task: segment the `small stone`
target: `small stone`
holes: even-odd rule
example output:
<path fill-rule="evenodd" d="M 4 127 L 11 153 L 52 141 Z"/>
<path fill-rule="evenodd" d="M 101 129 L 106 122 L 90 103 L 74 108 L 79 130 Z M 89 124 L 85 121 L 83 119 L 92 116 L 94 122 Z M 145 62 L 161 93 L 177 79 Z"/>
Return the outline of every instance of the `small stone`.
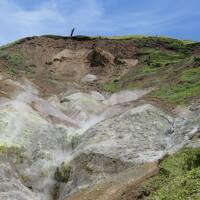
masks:
<path fill-rule="evenodd" d="M 80 80 L 83 82 L 92 82 L 96 80 L 97 80 L 97 76 L 96 75 L 88 74 Z"/>

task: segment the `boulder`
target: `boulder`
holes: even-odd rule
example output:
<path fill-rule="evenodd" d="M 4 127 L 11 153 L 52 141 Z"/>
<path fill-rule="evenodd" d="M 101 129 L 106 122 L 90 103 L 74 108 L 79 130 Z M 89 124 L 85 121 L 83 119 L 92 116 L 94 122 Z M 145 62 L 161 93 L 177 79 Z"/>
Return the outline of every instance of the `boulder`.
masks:
<path fill-rule="evenodd" d="M 114 158 L 129 162 L 140 163 L 149 161 L 153 161 L 161 156 L 167 144 L 170 134 L 173 130 L 173 119 L 169 116 L 157 108 L 149 104 L 144 104 L 146 105 L 139 106 L 112 118 L 99 123 L 93 127 L 88 130 L 83 136 L 80 141 L 80 145 L 78 146 L 76 151 L 80 150 L 87 153 L 92 152 L 98 153 Z"/>

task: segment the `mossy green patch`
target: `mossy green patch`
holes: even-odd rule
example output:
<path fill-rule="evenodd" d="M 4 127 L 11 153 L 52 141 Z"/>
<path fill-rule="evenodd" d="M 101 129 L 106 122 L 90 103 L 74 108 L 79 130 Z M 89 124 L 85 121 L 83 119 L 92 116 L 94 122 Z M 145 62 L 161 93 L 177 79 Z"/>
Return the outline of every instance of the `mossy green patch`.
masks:
<path fill-rule="evenodd" d="M 55 79 L 48 79 L 48 83 L 54 85 L 58 85 L 59 83 L 59 81 Z"/>
<path fill-rule="evenodd" d="M 200 57 L 196 57 L 196 55 L 193 59 L 195 63 L 196 62 L 200 64 Z"/>
<path fill-rule="evenodd" d="M 3 59 L 7 59 L 9 55 L 9 52 L 5 50 L 1 50 L 0 48 L 0 58 Z"/>
<path fill-rule="evenodd" d="M 170 38 L 166 37 L 144 37 L 139 39 L 135 39 L 138 46 L 139 47 L 148 47 L 153 48 L 162 47 L 169 50 L 177 50 L 175 51 L 180 52 L 184 53 L 188 51 L 188 49 L 186 45 L 180 40 Z"/>
<path fill-rule="evenodd" d="M 106 83 L 102 85 L 102 87 L 105 91 L 110 92 L 115 92 L 119 91 L 122 87 L 122 86 L 121 82 L 117 81 L 113 80 L 115 81 L 113 81 L 110 83 Z"/>
<path fill-rule="evenodd" d="M 55 180 L 57 180 L 59 182 L 68 182 L 69 178 L 70 178 L 71 168 L 67 163 L 63 162 L 60 167 L 57 167 L 55 174 Z"/>
<path fill-rule="evenodd" d="M 185 54 L 177 51 L 170 51 L 164 50 L 157 48 L 142 48 L 138 53 L 138 55 L 145 56 L 146 58 L 146 60 L 145 60 L 148 65 L 152 65 L 156 67 L 157 66 L 159 65 L 160 67 L 166 65 L 173 63 L 179 62 L 181 60 L 185 58 Z"/>
<path fill-rule="evenodd" d="M 0 49 L 0 59 L 2 59 L 8 62 L 7 63 L 6 65 L 5 65 L 7 69 L 7 73 L 12 76 L 16 75 L 18 70 L 18 69 L 22 68 L 22 67 L 24 63 L 24 59 L 23 55 L 19 52 L 13 52 L 6 49 Z"/>
<path fill-rule="evenodd" d="M 0 147 L 0 153 L 1 155 L 6 154 L 20 154 L 21 153 L 21 149 L 17 147 L 14 146 L 10 147 L 9 147 L 2 145 Z"/>
<path fill-rule="evenodd" d="M 17 164 L 15 165 L 19 164 L 23 163 L 23 162 L 26 158 L 23 154 L 23 149 L 19 147 L 15 146 L 13 146 L 9 147 L 5 145 L 1 145 L 0 148 L 0 157 L 3 158 L 10 158 L 8 159 L 12 160 L 13 164 Z"/>
<path fill-rule="evenodd" d="M 29 176 L 25 175 L 21 175 L 20 178 L 24 185 L 25 184 L 26 185 L 27 184 L 31 181 Z"/>
<path fill-rule="evenodd" d="M 25 149 L 21 147 L 16 146 L 12 146 L 0 145 L 0 160 L 2 163 L 5 162 L 9 161 L 17 172 L 21 181 L 26 185 L 29 185 L 30 181 L 31 181 L 30 178 L 27 174 L 25 174 L 24 168 L 31 165 L 32 163 L 32 159 L 25 153 Z"/>
<path fill-rule="evenodd" d="M 118 40 L 131 39 L 138 39 L 150 37 L 151 36 L 143 35 L 125 35 L 123 36 L 117 36 L 103 37 L 101 38 L 114 39 Z"/>
<path fill-rule="evenodd" d="M 9 68 L 8 73 L 8 74 L 12 75 L 16 75 L 17 73 L 16 69 L 14 68 Z"/>
<path fill-rule="evenodd" d="M 181 40 L 183 43 L 185 45 L 197 43 L 197 41 L 189 40 Z"/>
<path fill-rule="evenodd" d="M 158 69 L 159 71 L 159 67 L 149 66 L 145 66 L 142 71 L 142 75 L 143 73 L 144 75 L 156 72 Z"/>
<path fill-rule="evenodd" d="M 136 88 L 137 85 L 134 83 L 129 82 L 129 83 L 126 84 L 124 79 L 122 78 L 117 78 L 117 79 L 115 78 L 112 82 L 103 84 L 102 86 L 103 90 L 108 91 L 106 92 L 110 92 L 112 93 L 117 92 L 123 89 L 132 89 Z"/>
<path fill-rule="evenodd" d="M 23 64 L 24 59 L 23 55 L 19 52 L 11 52 L 5 49 L 0 49 L 0 58 L 5 59 L 8 61 L 10 65 L 17 66 L 21 66 L 19 65 Z"/>
<path fill-rule="evenodd" d="M 196 67 L 198 68 L 194 68 L 187 70 L 183 71 L 183 73 L 181 75 L 181 80 L 185 82 L 189 82 L 193 83 L 199 81 L 200 79 L 200 67 Z"/>
<path fill-rule="evenodd" d="M 195 200 L 200 199 L 200 148 L 192 149 L 194 148 L 185 148 L 179 152 L 166 158 L 161 164 L 159 173 L 155 176 L 150 179 L 146 184 L 144 188 L 144 194 L 146 195 L 145 199 L 152 200 L 172 200 L 176 199 L 185 200 Z"/>
<path fill-rule="evenodd" d="M 53 187 L 51 191 L 51 195 L 53 200 L 55 200 L 59 199 L 60 191 L 60 184 L 58 183 L 56 183 Z"/>

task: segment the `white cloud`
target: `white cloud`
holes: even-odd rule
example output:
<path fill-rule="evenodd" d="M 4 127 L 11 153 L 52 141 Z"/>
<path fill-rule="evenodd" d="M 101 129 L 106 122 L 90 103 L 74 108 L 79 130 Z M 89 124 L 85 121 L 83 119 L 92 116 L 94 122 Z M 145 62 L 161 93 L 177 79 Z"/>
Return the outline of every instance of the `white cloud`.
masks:
<path fill-rule="evenodd" d="M 23 8 L 15 3 L 14 0 L 0 0 L 0 18 L 4 20 L 1 21 L 0 38 L 0 43 L 4 43 L 21 37 L 34 35 L 47 34 L 67 34 L 73 26 L 77 27 L 84 32 L 87 31 L 87 27 L 89 27 L 97 21 L 101 17 L 102 11 L 95 0 L 80 0 L 78 5 L 73 5 L 73 2 L 68 0 L 64 1 L 57 1 L 51 0 L 46 3 L 40 4 L 32 10 Z M 61 3 L 65 2 L 65 6 Z M 71 10 L 70 8 L 71 3 Z"/>
<path fill-rule="evenodd" d="M 16 37 L 22 37 L 27 35 L 40 34 L 44 31 L 46 30 L 50 30 L 47 23 L 49 21 L 55 22 L 56 21 L 59 23 L 63 23 L 64 21 L 63 17 L 56 11 L 55 11 L 49 7 L 45 7 L 39 8 L 35 10 L 30 10 L 28 11 L 17 5 L 12 1 L 8 0 L 1 0 L 0 3 L 0 18 L 3 19 L 1 22 L 0 37 L 4 35 L 5 39 L 6 37 L 5 42 L 8 40 L 16 39 Z M 0 42 L 3 40 L 0 38 Z"/>

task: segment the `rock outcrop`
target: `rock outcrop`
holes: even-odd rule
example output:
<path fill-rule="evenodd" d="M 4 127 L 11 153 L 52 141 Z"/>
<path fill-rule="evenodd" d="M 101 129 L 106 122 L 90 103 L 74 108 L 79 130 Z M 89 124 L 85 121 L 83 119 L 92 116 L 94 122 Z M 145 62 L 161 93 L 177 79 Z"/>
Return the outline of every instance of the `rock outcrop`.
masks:
<path fill-rule="evenodd" d="M 99 48 L 96 48 L 94 49 L 89 53 L 88 58 L 91 67 L 105 67 L 109 65 L 113 65 L 114 63 L 115 58 L 112 54 L 105 51 Z"/>
<path fill-rule="evenodd" d="M 7 91 L 1 91 L 7 95 L 2 95 L 0 99 L 0 159 L 1 163 L 0 176 L 0 197 L 4 200 L 46 200 L 57 199 L 62 200 L 81 194 L 82 191 L 89 191 L 99 187 L 104 189 L 101 194 L 105 197 L 109 181 L 113 182 L 112 190 L 115 191 L 119 189 L 117 185 L 124 177 L 129 176 L 127 181 L 123 180 L 123 192 L 128 183 L 135 184 L 137 177 L 130 170 L 136 167 L 142 166 L 146 163 L 157 161 L 165 155 L 176 151 L 185 145 L 199 146 L 199 140 L 192 140 L 199 135 L 200 126 L 199 103 L 194 104 L 184 110 L 187 115 L 179 113 L 178 117 L 173 117 L 160 109 L 144 101 L 138 101 L 141 97 L 151 91 L 151 89 L 143 90 L 124 91 L 111 95 L 104 95 L 94 91 L 88 92 L 82 92 L 78 90 L 69 90 L 59 96 L 54 96 L 46 100 L 41 97 L 36 87 L 28 81 L 17 82 L 9 80 L 1 80 L 2 84 L 5 84 Z M 157 168 L 152 167 L 152 170 L 148 167 L 148 173 L 140 174 L 139 178 L 141 179 L 154 172 Z M 175 111 L 179 112 L 180 108 Z"/>

